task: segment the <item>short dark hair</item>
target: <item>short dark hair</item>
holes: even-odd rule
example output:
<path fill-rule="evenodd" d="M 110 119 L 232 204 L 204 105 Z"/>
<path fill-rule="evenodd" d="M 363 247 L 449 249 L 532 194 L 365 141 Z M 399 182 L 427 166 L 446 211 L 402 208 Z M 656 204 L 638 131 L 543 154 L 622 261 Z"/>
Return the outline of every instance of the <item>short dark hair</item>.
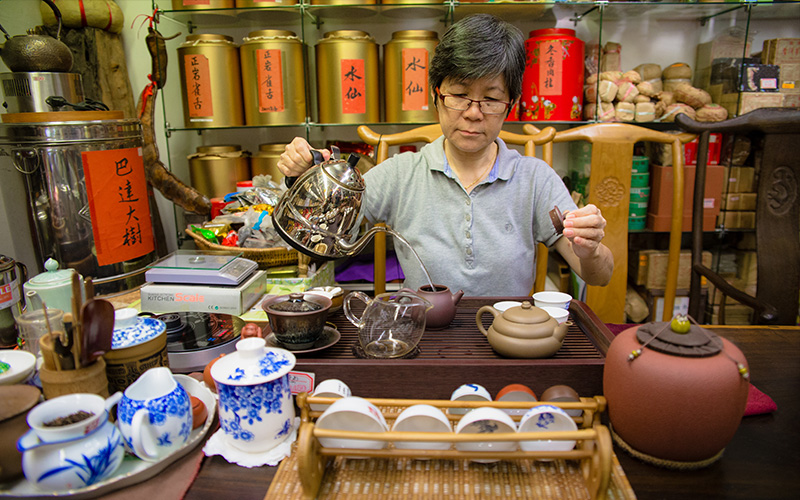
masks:
<path fill-rule="evenodd" d="M 429 82 L 431 89 L 437 89 L 447 77 L 458 82 L 471 82 L 481 78 L 503 75 L 511 100 L 518 98 L 522 90 L 522 80 L 526 62 L 523 34 L 518 28 L 490 14 L 475 14 L 458 21 L 449 28 L 438 45 L 430 65 Z"/>

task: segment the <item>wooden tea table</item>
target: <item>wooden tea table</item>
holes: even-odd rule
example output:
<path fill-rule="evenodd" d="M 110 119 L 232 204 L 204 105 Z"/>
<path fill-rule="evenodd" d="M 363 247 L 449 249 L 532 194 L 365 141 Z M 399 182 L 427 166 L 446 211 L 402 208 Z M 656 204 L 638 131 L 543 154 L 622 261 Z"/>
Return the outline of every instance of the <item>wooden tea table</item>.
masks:
<path fill-rule="evenodd" d="M 711 330 L 735 343 L 747 357 L 753 385 L 774 399 L 778 407 L 774 413 L 745 417 L 720 460 L 704 469 L 681 471 L 659 468 L 635 459 L 615 446 L 615 452 L 636 495 L 641 499 L 678 500 L 707 499 L 795 499 L 800 497 L 800 367 L 800 327 L 710 326 Z M 466 369 L 475 376 L 461 382 L 483 383 L 493 394 L 506 383 L 519 382 L 528 384 L 541 393 L 541 374 L 576 387 L 592 388 L 601 382 L 602 358 L 613 335 L 587 308 L 574 301 L 571 314 L 591 344 L 583 357 L 552 362 L 553 366 L 534 363 L 526 372 L 524 364 L 502 359 L 493 364 L 487 353 L 473 360 L 448 361 L 445 354 L 438 366 L 432 353 L 425 353 L 425 338 L 446 335 L 448 330 L 426 333 L 421 344 L 422 351 L 417 359 L 397 362 L 402 368 L 391 378 L 393 385 L 385 385 L 385 375 L 375 373 L 375 365 L 367 360 L 347 360 L 347 321 L 340 312 L 332 319 L 342 331 L 339 351 L 310 358 L 298 357 L 298 369 L 318 372 L 318 380 L 336 376 L 361 389 L 353 392 L 368 397 L 407 397 L 397 393 L 399 387 L 425 389 L 425 397 L 442 398 L 441 391 L 453 391 L 456 378 L 447 374 Z M 223 499 L 227 498 L 260 499 L 265 496 L 277 467 L 246 468 L 230 464 L 218 456 L 205 458 L 196 479 L 188 491 L 186 499 Z M 494 302 L 498 298 L 464 298 L 460 304 L 456 330 L 468 328 L 469 319 L 481 304 Z M 453 345 L 463 347 L 476 340 L 462 331 L 452 337 Z M 371 381 L 384 388 L 382 392 L 373 392 Z M 471 328 L 481 337 L 473 320 Z M 585 380 L 570 379 L 577 374 Z M 591 395 L 584 390 L 578 389 L 581 394 Z M 357 383 L 347 377 L 358 377 Z"/>

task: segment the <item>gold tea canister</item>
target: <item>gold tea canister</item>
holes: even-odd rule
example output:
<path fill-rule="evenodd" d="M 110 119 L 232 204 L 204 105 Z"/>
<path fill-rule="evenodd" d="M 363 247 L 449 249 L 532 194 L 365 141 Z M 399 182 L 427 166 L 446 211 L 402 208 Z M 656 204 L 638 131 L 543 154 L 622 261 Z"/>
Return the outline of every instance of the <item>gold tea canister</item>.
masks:
<path fill-rule="evenodd" d="M 172 0 L 172 10 L 192 10 L 215 9 L 219 9 L 232 8 L 236 7 L 236 0 Z"/>
<path fill-rule="evenodd" d="M 218 34 L 194 34 L 186 36 L 186 40 L 178 49 L 178 53 L 183 101 L 185 127 L 190 128 L 225 127 L 244 125 L 241 78 L 238 47 L 230 36 Z"/>
<path fill-rule="evenodd" d="M 437 32 L 422 30 L 405 30 L 392 33 L 392 38 L 384 47 L 384 76 L 385 122 L 407 123 L 436 122 L 437 116 L 428 80 L 429 63 L 439 42 Z"/>
<path fill-rule="evenodd" d="M 262 30 L 249 33 L 240 47 L 240 53 L 245 119 L 246 125 L 287 125 L 303 123 L 306 117 L 306 98 L 304 85 L 305 77 L 301 42 L 294 32 L 282 30 Z"/>
<path fill-rule="evenodd" d="M 378 47 L 373 38 L 366 32 L 357 30 L 339 30 L 326 33 L 316 46 L 317 90 L 320 123 L 335 123 L 358 124 L 380 121 L 379 97 Z"/>
<path fill-rule="evenodd" d="M 269 143 L 259 145 L 259 151 L 252 156 L 251 161 L 251 172 L 253 177 L 260 175 L 270 175 L 273 181 L 278 184 L 282 183 L 284 176 L 282 172 L 278 169 L 277 164 L 281 154 L 285 151 L 286 144 L 280 143 Z"/>
<path fill-rule="evenodd" d="M 241 146 L 235 145 L 213 145 L 211 146 L 199 146 L 196 153 L 188 156 L 191 183 L 197 190 L 210 198 L 221 197 L 236 190 L 236 182 L 250 179 L 249 152 L 242 151 Z"/>

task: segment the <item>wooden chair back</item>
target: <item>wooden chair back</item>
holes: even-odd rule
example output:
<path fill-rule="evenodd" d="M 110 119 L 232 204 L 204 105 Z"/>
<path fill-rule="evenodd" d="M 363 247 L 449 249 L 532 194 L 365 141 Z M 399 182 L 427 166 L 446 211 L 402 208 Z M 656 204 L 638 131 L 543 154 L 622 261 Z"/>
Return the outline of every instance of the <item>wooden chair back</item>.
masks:
<path fill-rule="evenodd" d="M 366 143 L 376 147 L 375 162 L 380 163 L 388 158 L 389 147 L 422 142 L 428 143 L 432 142 L 442 135 L 440 124 L 431 124 L 392 134 L 381 134 L 374 131 L 365 125 L 359 126 L 357 130 L 360 138 Z M 552 141 L 555 135 L 555 129 L 550 127 L 540 130 L 534 127 L 530 133 L 518 134 L 502 130 L 499 137 L 509 144 L 522 145 L 526 156 L 536 156 L 536 146 L 542 146 L 542 159 L 552 166 Z M 376 233 L 374 237 L 374 290 L 376 295 L 385 292 L 386 276 L 386 233 Z M 540 245 L 537 249 L 537 260 L 534 290 L 538 291 L 544 288 L 544 282 L 546 275 L 547 258 L 546 247 Z"/>
<path fill-rule="evenodd" d="M 625 323 L 625 305 L 628 269 L 628 225 L 633 149 L 635 143 L 643 141 L 670 144 L 672 148 L 674 176 L 668 264 L 663 319 L 668 320 L 672 314 L 677 288 L 678 269 L 682 230 L 684 179 L 683 158 L 681 144 L 690 140 L 695 136 L 688 134 L 669 134 L 632 124 L 616 123 L 599 123 L 586 125 L 557 132 L 553 142 L 557 144 L 574 141 L 586 141 L 592 144 L 591 165 L 588 188 L 588 202 L 599 207 L 607 222 L 603 242 L 611 251 L 614 256 L 614 270 L 609 284 L 603 287 L 586 286 L 586 303 L 602 321 L 610 323 Z M 530 125 L 524 125 L 523 131 L 530 133 Z"/>
<path fill-rule="evenodd" d="M 756 232 L 757 272 L 756 297 L 752 296 L 734 287 L 718 274 L 702 264 L 703 238 L 702 218 L 695 211 L 692 227 L 692 269 L 689 314 L 699 321 L 704 321 L 701 309 L 701 276 L 709 280 L 722 295 L 719 312 L 718 322 L 724 325 L 726 296 L 751 308 L 755 311 L 753 322 L 759 324 L 796 325 L 798 316 L 798 301 L 800 297 L 800 157 L 797 153 L 797 146 L 800 142 L 800 110 L 787 108 L 762 108 L 722 122 L 714 123 L 697 122 L 680 113 L 675 120 L 682 129 L 700 135 L 694 193 L 694 207 L 703 202 L 706 174 L 709 132 L 749 135 L 756 154 L 757 178 Z"/>

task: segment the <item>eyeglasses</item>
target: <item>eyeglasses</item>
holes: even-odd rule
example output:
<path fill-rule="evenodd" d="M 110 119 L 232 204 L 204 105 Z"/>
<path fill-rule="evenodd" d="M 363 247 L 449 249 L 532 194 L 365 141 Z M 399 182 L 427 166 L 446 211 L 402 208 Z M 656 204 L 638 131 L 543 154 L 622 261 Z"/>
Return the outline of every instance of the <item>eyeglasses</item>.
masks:
<path fill-rule="evenodd" d="M 481 112 L 484 114 L 493 115 L 504 114 L 511 103 L 497 100 L 474 100 L 466 97 L 446 94 L 442 94 L 437 91 L 439 97 L 446 108 L 454 110 L 463 111 L 468 110 L 472 103 L 477 103 Z"/>

